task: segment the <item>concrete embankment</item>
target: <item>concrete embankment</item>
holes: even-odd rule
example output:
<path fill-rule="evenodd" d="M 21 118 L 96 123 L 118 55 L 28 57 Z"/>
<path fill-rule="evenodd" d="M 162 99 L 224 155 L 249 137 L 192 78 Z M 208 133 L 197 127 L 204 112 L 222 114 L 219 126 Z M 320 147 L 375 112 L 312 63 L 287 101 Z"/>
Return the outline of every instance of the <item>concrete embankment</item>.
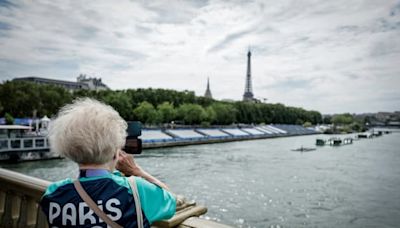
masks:
<path fill-rule="evenodd" d="M 233 128 L 195 128 L 167 129 L 163 130 L 159 129 L 143 129 L 142 134 L 143 148 L 156 148 L 177 146 L 181 146 L 203 144 L 217 143 L 237 141 L 261 139 L 280 137 L 284 137 L 302 135 L 317 134 L 320 132 L 297 125 L 284 125 L 280 124 L 278 125 L 263 125 L 247 127 Z"/>

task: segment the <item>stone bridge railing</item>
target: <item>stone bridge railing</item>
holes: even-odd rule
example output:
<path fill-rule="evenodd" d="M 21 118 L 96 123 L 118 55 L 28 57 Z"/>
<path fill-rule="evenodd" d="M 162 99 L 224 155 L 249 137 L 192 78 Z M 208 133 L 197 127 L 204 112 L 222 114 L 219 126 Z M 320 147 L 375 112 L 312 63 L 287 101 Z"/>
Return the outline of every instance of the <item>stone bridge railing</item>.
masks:
<path fill-rule="evenodd" d="M 40 227 L 48 227 L 46 217 L 40 209 L 38 203 L 45 190 L 50 183 L 47 181 L 12 171 L 0 168 L 0 227 L 25 227 L 29 228 Z M 158 221 L 153 224 L 154 227 L 179 227 L 183 228 L 196 227 L 217 227 L 224 228 L 228 226 L 197 217 L 206 213 L 207 209 L 203 206 L 199 206 L 192 202 L 192 203 L 183 201 L 182 204 L 177 206 L 177 211 L 174 217 L 168 220 Z"/>

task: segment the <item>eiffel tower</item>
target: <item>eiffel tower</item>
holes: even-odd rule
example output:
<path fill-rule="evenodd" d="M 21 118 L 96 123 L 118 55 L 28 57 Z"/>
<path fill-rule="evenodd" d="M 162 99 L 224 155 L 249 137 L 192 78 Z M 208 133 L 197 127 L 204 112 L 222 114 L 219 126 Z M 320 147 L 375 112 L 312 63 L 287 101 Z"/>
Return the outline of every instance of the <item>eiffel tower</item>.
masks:
<path fill-rule="evenodd" d="M 243 101 L 254 101 L 254 95 L 252 89 L 251 72 L 251 53 L 250 48 L 247 54 L 248 59 L 247 60 L 247 69 L 246 80 L 245 91 L 243 97 Z"/>

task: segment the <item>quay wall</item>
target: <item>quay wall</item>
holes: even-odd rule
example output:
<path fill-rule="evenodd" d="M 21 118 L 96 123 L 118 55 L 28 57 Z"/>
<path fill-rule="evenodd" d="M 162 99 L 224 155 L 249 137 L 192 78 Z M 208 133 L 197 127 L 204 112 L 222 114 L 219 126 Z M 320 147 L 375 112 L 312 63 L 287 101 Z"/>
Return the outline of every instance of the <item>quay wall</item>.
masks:
<path fill-rule="evenodd" d="M 320 133 L 312 129 L 305 128 L 299 125 L 281 125 L 273 125 L 257 126 L 241 128 L 237 128 L 203 129 L 204 128 L 194 129 L 154 130 L 155 129 L 149 130 L 143 129 L 142 134 L 143 148 L 146 149 L 168 147 L 194 145 L 203 144 L 220 143 L 237 141 L 250 140 L 295 136 L 302 135 L 318 134 Z M 260 129 L 278 129 L 273 131 L 260 131 Z M 157 139 L 153 139 L 149 137 L 151 135 L 158 135 Z"/>

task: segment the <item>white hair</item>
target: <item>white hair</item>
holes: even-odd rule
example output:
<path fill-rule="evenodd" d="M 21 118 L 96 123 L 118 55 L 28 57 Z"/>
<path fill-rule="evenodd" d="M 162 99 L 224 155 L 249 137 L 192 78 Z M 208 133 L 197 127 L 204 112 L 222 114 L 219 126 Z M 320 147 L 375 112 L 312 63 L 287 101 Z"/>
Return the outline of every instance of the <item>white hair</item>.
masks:
<path fill-rule="evenodd" d="M 112 160 L 118 150 L 122 148 L 125 144 L 127 124 L 115 110 L 110 106 L 93 99 L 87 98 L 76 99 L 72 104 L 65 105 L 61 108 L 56 118 L 50 122 L 49 129 L 49 138 L 51 150 L 70 159 L 79 164 L 104 164 Z"/>

